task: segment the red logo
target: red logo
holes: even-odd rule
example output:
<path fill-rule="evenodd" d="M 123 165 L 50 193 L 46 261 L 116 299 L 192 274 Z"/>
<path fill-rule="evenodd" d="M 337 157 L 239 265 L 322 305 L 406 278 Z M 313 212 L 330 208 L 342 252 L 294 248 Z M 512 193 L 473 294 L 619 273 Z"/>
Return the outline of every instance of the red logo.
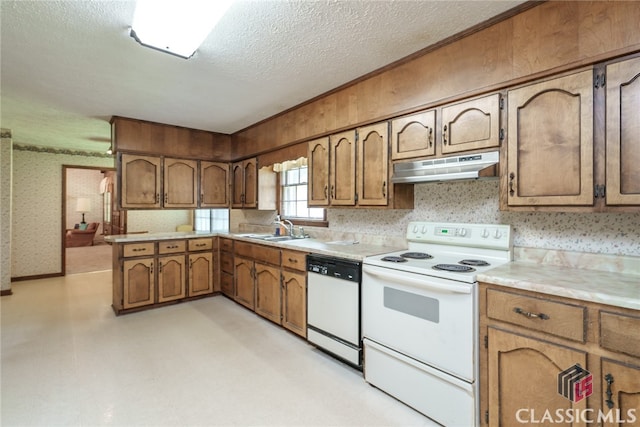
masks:
<path fill-rule="evenodd" d="M 578 402 L 585 398 L 590 396 L 593 392 L 593 378 L 591 373 L 583 368 L 578 364 L 576 364 L 558 374 L 558 393 L 573 402 Z"/>

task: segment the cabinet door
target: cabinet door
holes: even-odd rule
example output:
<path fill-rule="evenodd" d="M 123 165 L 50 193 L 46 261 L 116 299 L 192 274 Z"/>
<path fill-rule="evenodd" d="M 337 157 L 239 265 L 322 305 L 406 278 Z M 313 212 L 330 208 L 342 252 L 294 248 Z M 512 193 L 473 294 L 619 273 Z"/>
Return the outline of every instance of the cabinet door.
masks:
<path fill-rule="evenodd" d="M 594 178 L 593 161 L 593 83 L 592 69 L 582 72 L 516 89 L 508 92 L 508 119 L 509 123 L 507 199 L 510 206 L 543 206 L 547 205 L 564 206 L 593 205 Z"/>
<path fill-rule="evenodd" d="M 356 144 L 356 134 L 355 129 L 330 136 L 330 199 L 332 205 L 340 205 L 351 206 L 355 205 L 355 196 Z"/>
<path fill-rule="evenodd" d="M 494 94 L 488 96 L 448 106 L 442 107 L 442 152 L 446 154 L 469 150 L 496 147 L 500 146 L 500 94 Z"/>
<path fill-rule="evenodd" d="M 213 292 L 214 278 L 214 258 L 212 252 L 202 252 L 204 253 L 189 254 L 189 296 L 194 296 L 208 294 Z"/>
<path fill-rule="evenodd" d="M 229 207 L 229 167 L 226 163 L 208 162 L 202 161 L 200 172 L 200 207 L 204 208 Z"/>
<path fill-rule="evenodd" d="M 184 160 L 164 158 L 164 207 L 173 208 L 197 208 L 197 161 L 193 160 Z"/>
<path fill-rule="evenodd" d="M 308 171 L 309 175 L 308 180 L 308 202 L 309 206 L 325 206 L 329 205 L 329 140 L 327 137 L 308 142 Z"/>
<path fill-rule="evenodd" d="M 616 421 L 616 416 L 605 419 L 603 426 L 610 426 L 627 425 L 640 426 L 640 367 L 622 364 L 611 360 L 602 359 L 602 379 L 602 410 L 606 413 L 610 410 L 615 414 L 619 411 L 620 414 L 619 419 L 628 421 L 628 423 L 621 424 Z M 636 421 L 630 424 L 632 417 Z"/>
<path fill-rule="evenodd" d="M 251 159 L 248 159 L 243 162 L 244 180 L 244 191 L 243 208 L 256 208 L 258 203 L 258 172 L 257 161 L 256 157 Z"/>
<path fill-rule="evenodd" d="M 235 283 L 234 294 L 234 300 L 239 303 L 245 306 L 253 311 L 255 309 L 254 290 L 254 268 L 253 261 L 252 261 L 235 256 L 234 261 L 235 259 L 234 278 Z"/>
<path fill-rule="evenodd" d="M 435 130 L 436 114 L 435 110 L 428 111 L 396 119 L 391 122 L 391 155 L 393 160 L 405 159 L 417 157 L 431 156 L 435 154 Z"/>
<path fill-rule="evenodd" d="M 255 312 L 260 315 L 278 324 L 281 324 L 281 293 L 280 268 L 271 267 L 260 263 L 255 263 Z"/>
<path fill-rule="evenodd" d="M 357 163 L 358 167 L 357 172 L 357 201 L 359 205 L 369 205 L 386 206 L 388 203 L 388 153 L 389 149 L 388 142 L 388 124 L 385 122 L 358 129 L 358 150 Z"/>
<path fill-rule="evenodd" d="M 185 285 L 186 281 L 185 262 L 184 254 L 179 256 L 161 257 L 158 258 L 158 303 L 185 298 L 186 293 L 186 289 Z"/>
<path fill-rule="evenodd" d="M 131 155 L 127 154 L 122 154 L 121 159 L 121 206 L 124 208 L 157 208 L 161 207 L 161 159 L 157 157 Z"/>
<path fill-rule="evenodd" d="M 522 419 L 528 424 L 535 420 L 540 420 L 547 410 L 554 416 L 557 410 L 565 411 L 569 409 L 585 411 L 586 405 L 586 398 L 575 403 L 559 393 L 558 374 L 578 363 L 583 368 L 588 369 L 586 353 L 566 347 L 553 344 L 544 341 L 489 327 L 488 332 L 488 358 L 489 426 L 510 426 L 519 425 Z M 584 422 L 576 421 L 575 423 L 562 425 L 585 426 Z"/>
<path fill-rule="evenodd" d="M 221 290 L 224 295 L 230 298 L 234 298 L 234 279 L 233 275 L 225 272 L 221 270 L 220 274 Z"/>
<path fill-rule="evenodd" d="M 286 328 L 299 335 L 306 338 L 306 274 L 283 271 L 282 296 L 282 325 Z"/>
<path fill-rule="evenodd" d="M 638 116 L 640 109 L 640 57 L 606 66 L 606 73 L 606 203 L 610 205 L 640 205 L 640 122 Z"/>
<path fill-rule="evenodd" d="M 154 258 L 142 258 L 144 259 L 128 260 L 123 262 L 123 308 L 126 309 L 154 304 L 155 294 L 154 267 Z"/>
<path fill-rule="evenodd" d="M 232 172 L 232 188 L 231 207 L 236 208 L 242 208 L 244 199 L 244 171 L 242 162 L 237 162 L 232 164 L 231 168 Z"/>

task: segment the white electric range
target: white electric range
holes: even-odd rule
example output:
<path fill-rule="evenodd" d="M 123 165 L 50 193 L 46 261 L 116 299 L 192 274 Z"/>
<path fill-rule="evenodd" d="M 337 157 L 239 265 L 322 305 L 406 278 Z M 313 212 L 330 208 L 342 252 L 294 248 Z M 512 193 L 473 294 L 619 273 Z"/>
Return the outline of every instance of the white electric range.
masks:
<path fill-rule="evenodd" d="M 408 249 L 365 258 L 363 262 L 362 289 L 362 327 L 364 350 L 364 373 L 366 381 L 388 393 L 441 424 L 449 426 L 468 426 L 479 425 L 478 391 L 478 325 L 477 274 L 511 261 L 512 257 L 512 234 L 510 225 L 411 222 L 407 230 Z"/>

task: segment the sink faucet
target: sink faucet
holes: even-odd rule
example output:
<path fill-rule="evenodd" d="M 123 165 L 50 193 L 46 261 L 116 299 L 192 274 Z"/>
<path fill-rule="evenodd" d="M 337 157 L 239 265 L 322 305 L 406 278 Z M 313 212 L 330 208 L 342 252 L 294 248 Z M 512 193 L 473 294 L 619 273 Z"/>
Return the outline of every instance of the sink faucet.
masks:
<path fill-rule="evenodd" d="M 283 226 L 287 232 L 287 235 L 294 237 L 294 227 L 293 223 L 289 220 L 285 219 L 281 220 L 279 215 L 278 215 L 273 223 Z"/>

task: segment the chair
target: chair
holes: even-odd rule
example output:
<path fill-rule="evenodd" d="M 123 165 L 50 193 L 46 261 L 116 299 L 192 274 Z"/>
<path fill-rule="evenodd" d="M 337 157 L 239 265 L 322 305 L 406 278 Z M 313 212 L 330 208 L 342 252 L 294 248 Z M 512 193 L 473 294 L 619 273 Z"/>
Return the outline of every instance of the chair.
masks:
<path fill-rule="evenodd" d="M 66 232 L 65 247 L 73 247 L 92 246 L 94 237 L 99 225 L 96 221 L 88 224 L 86 230 L 74 229 L 67 229 Z"/>

